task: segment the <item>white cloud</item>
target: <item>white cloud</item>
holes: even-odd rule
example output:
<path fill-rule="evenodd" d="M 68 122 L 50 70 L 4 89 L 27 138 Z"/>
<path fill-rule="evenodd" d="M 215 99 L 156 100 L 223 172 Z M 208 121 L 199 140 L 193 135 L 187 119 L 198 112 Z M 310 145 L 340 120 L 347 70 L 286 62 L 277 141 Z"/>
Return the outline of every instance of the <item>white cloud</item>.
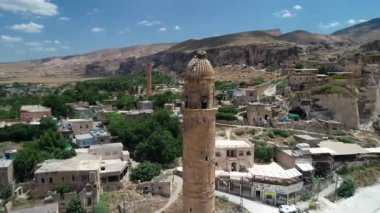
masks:
<path fill-rule="evenodd" d="M 368 21 L 365 19 L 359 19 L 358 22 L 361 23 Z"/>
<path fill-rule="evenodd" d="M 176 25 L 174 26 L 174 30 L 180 30 L 182 28 L 180 26 Z"/>
<path fill-rule="evenodd" d="M 333 21 L 333 22 L 326 24 L 321 23 L 319 24 L 320 28 L 325 29 L 335 28 L 341 25 L 340 24 L 340 23 L 336 21 Z"/>
<path fill-rule="evenodd" d="M 27 46 L 34 47 L 38 47 L 43 45 L 39 42 L 26 42 L 25 45 Z"/>
<path fill-rule="evenodd" d="M 293 8 L 295 10 L 302 10 L 303 9 L 302 6 L 298 5 L 294 5 Z"/>
<path fill-rule="evenodd" d="M 130 28 L 124 28 L 124 29 L 117 32 L 120 34 L 124 34 L 129 31 L 130 31 Z"/>
<path fill-rule="evenodd" d="M 31 22 L 27 24 L 16 24 L 10 27 L 12 29 L 18 31 L 20 31 L 28 33 L 41 33 L 44 28 L 44 25 L 39 24 L 32 22 Z"/>
<path fill-rule="evenodd" d="M 166 32 L 167 30 L 167 28 L 163 27 L 159 28 L 159 31 L 162 32 Z"/>
<path fill-rule="evenodd" d="M 20 42 L 24 39 L 23 38 L 19 37 L 14 37 L 5 35 L 1 35 L 0 38 L 0 42 L 7 42 L 5 43 L 12 42 Z"/>
<path fill-rule="evenodd" d="M 144 20 L 142 21 L 141 21 L 137 23 L 138 25 L 151 26 L 157 25 L 161 23 L 160 21 L 155 20 L 149 21 L 151 20 Z"/>
<path fill-rule="evenodd" d="M 295 15 L 297 14 L 290 12 L 292 11 L 287 10 L 284 10 L 274 13 L 275 16 L 279 18 L 289 18 L 297 16 Z"/>
<path fill-rule="evenodd" d="M 44 43 L 49 44 L 54 43 L 50 40 L 44 40 Z"/>
<path fill-rule="evenodd" d="M 50 47 L 31 47 L 30 50 L 34 52 L 52 52 L 56 51 L 56 48 Z"/>
<path fill-rule="evenodd" d="M 58 18 L 60 19 L 58 20 L 63 21 L 70 21 L 71 19 L 71 18 L 63 16 Z"/>
<path fill-rule="evenodd" d="M 105 29 L 100 27 L 95 27 L 90 30 L 95 33 L 105 32 Z"/>
<path fill-rule="evenodd" d="M 56 44 L 60 44 L 60 41 L 58 40 L 54 40 L 53 43 Z"/>
<path fill-rule="evenodd" d="M 47 16 L 53 16 L 58 14 L 58 7 L 54 4 L 49 1 L 51 0 L 0 0 L 0 9 L 13 12 L 20 12 L 31 13 L 36 15 Z"/>
<path fill-rule="evenodd" d="M 71 48 L 68 46 L 63 45 L 59 47 L 61 47 L 61 48 L 66 50 Z"/>
<path fill-rule="evenodd" d="M 95 8 L 91 9 L 91 10 L 87 12 L 87 15 L 95 15 L 100 13 L 100 9 L 96 8 Z"/>
<path fill-rule="evenodd" d="M 349 19 L 347 22 L 347 24 L 353 25 L 357 23 L 356 20 L 352 19 Z"/>

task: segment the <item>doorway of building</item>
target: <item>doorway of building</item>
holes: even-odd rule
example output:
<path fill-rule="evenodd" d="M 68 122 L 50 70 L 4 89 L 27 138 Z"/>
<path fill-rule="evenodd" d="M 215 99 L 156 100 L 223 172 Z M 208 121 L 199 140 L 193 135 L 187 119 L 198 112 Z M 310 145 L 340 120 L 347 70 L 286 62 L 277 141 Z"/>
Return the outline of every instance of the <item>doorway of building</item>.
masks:
<path fill-rule="evenodd" d="M 231 171 L 237 171 L 237 166 L 236 162 L 233 162 L 231 165 Z"/>

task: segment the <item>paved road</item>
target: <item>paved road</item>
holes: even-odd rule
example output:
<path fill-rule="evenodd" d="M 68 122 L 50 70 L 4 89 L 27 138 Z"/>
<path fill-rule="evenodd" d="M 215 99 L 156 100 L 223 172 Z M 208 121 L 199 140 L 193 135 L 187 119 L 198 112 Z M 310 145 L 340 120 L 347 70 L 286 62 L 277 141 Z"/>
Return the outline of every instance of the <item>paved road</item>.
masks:
<path fill-rule="evenodd" d="M 246 199 L 243 199 L 243 205 L 249 212 L 254 213 L 278 213 L 278 209 L 274 207 L 270 206 L 254 201 Z M 240 204 L 240 197 L 222 192 L 218 191 L 215 191 L 215 195 L 218 196 L 224 196 L 228 198 L 230 202 L 237 204 Z"/>
<path fill-rule="evenodd" d="M 178 199 L 179 195 L 182 190 L 183 181 L 182 178 L 176 175 L 175 175 L 173 176 L 168 177 L 168 181 L 173 180 L 174 183 L 176 187 L 174 191 L 172 193 L 168 201 L 165 206 L 155 212 L 158 213 L 165 211 L 168 208 Z M 173 178 L 175 179 L 172 179 Z"/>
<path fill-rule="evenodd" d="M 323 213 L 380 213 L 380 184 L 376 184 L 376 185 L 368 187 L 358 189 L 354 196 L 344 200 L 339 201 L 332 206 L 314 212 Z"/>

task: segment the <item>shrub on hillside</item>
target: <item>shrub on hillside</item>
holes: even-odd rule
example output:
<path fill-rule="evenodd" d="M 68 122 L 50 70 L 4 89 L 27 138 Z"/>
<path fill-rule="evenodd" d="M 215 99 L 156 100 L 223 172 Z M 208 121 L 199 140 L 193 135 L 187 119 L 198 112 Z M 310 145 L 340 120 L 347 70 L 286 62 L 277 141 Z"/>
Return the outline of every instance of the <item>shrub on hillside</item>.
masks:
<path fill-rule="evenodd" d="M 356 185 L 355 181 L 349 178 L 345 178 L 342 183 L 338 189 L 337 188 L 337 192 L 338 196 L 345 198 L 353 196 L 353 193 L 354 195 L 356 189 Z"/>

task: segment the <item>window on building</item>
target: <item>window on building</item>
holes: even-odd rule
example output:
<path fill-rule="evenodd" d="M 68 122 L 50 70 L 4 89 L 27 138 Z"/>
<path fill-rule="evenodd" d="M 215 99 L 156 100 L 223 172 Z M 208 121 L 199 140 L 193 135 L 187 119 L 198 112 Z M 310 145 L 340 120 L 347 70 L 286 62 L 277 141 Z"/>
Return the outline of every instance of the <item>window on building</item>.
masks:
<path fill-rule="evenodd" d="M 216 152 L 215 155 L 216 157 L 220 157 L 221 155 L 221 153 L 220 152 Z"/>
<path fill-rule="evenodd" d="M 92 203 L 92 202 L 91 198 L 87 198 L 87 204 L 89 207 Z"/>
<path fill-rule="evenodd" d="M 239 156 L 244 156 L 244 151 L 239 151 Z"/>
<path fill-rule="evenodd" d="M 86 126 L 87 130 L 89 127 L 88 123 Z"/>
<path fill-rule="evenodd" d="M 82 125 L 80 125 L 80 129 L 82 129 Z"/>
<path fill-rule="evenodd" d="M 72 176 L 72 181 L 75 181 L 75 176 Z"/>
<path fill-rule="evenodd" d="M 42 177 L 41 179 L 41 183 L 45 183 L 45 178 Z"/>
<path fill-rule="evenodd" d="M 249 152 L 248 150 L 246 153 L 247 156 L 250 156 L 251 154 L 250 150 Z"/>
<path fill-rule="evenodd" d="M 88 176 L 87 175 L 83 175 L 81 178 L 81 181 L 88 181 Z"/>
<path fill-rule="evenodd" d="M 227 157 L 237 157 L 236 150 L 227 150 Z"/>
<path fill-rule="evenodd" d="M 53 178 L 51 176 L 49 179 L 49 183 L 53 183 Z"/>
<path fill-rule="evenodd" d="M 61 181 L 64 182 L 64 177 L 61 177 Z"/>

